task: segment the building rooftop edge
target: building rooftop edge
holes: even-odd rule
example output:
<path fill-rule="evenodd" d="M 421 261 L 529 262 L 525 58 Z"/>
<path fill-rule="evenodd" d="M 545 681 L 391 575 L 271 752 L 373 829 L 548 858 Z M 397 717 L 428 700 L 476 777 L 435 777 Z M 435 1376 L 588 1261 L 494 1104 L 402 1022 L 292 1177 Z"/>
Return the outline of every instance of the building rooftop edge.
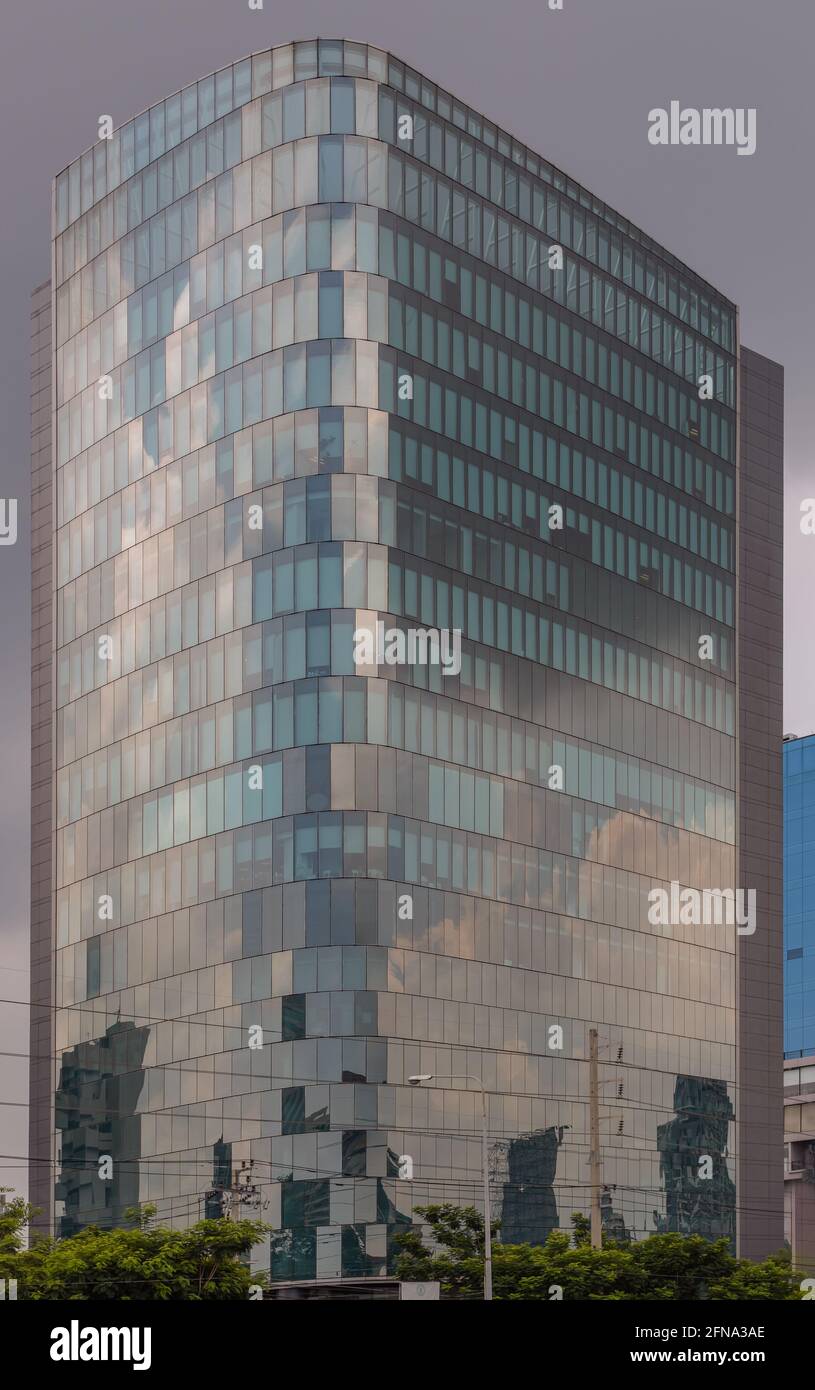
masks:
<path fill-rule="evenodd" d="M 513 142 L 549 164 L 555 172 L 628 224 L 701 284 L 705 286 L 731 309 L 737 310 L 738 304 L 679 257 L 668 247 L 606 201 L 593 193 L 589 188 L 511 132 L 480 110 L 481 116 Z M 386 57 L 409 67 L 413 66 L 394 52 L 368 40 L 341 35 L 308 35 L 254 50 L 243 54 L 198 77 L 133 113 L 113 129 L 114 134 L 159 104 L 200 81 L 205 81 L 219 72 L 260 55 L 298 43 L 321 42 L 331 43 L 344 42 L 363 44 L 367 47 L 377 49 Z M 51 181 L 53 189 L 59 177 L 97 146 L 98 140 L 88 146 L 55 173 Z M 457 97 L 445 87 L 440 88 L 454 100 L 469 107 L 470 103 Z M 413 68 L 419 77 L 428 76 L 417 68 Z M 437 88 L 441 85 L 432 78 L 428 78 Z"/>

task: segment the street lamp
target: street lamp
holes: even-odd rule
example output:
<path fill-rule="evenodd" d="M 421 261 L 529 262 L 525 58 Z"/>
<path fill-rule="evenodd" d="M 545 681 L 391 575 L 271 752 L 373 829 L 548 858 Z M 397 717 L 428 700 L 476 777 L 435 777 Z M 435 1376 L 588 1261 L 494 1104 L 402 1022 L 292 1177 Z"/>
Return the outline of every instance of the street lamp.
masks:
<path fill-rule="evenodd" d="M 435 1079 L 466 1079 L 475 1083 L 481 1091 L 482 1101 L 482 1153 L 484 1217 L 484 1301 L 492 1301 L 492 1264 L 490 1202 L 488 1159 L 488 1127 L 487 1092 L 480 1077 L 469 1074 L 436 1074 Z M 409 1084 L 415 1086 L 434 1079 L 434 1074 L 416 1074 L 408 1077 Z"/>

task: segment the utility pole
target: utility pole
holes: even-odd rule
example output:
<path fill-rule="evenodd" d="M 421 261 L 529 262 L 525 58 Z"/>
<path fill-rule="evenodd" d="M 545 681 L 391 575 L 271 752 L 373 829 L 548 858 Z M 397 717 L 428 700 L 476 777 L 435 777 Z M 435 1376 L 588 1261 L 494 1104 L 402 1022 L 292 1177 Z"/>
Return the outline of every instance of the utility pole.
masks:
<path fill-rule="evenodd" d="M 240 1219 L 240 1194 L 238 1188 L 238 1169 L 232 1169 L 232 1183 L 230 1188 L 227 1193 L 227 1204 L 226 1219 L 232 1221 Z M 237 1216 L 234 1214 L 237 1207 Z"/>
<path fill-rule="evenodd" d="M 232 1170 L 231 1186 L 221 1190 L 224 1217 L 229 1221 L 241 1220 L 243 1204 L 258 1210 L 269 1203 L 263 1203 L 260 1189 L 253 1179 L 254 1160 L 250 1160 L 249 1164 L 244 1163 L 241 1168 Z"/>
<path fill-rule="evenodd" d="M 239 1169 L 230 1169 L 229 1185 L 220 1186 L 211 1190 L 206 1195 L 207 1199 L 217 1197 L 220 1202 L 222 1218 L 228 1221 L 240 1220 L 240 1207 L 242 1196 L 239 1181 Z"/>
<path fill-rule="evenodd" d="M 483 1190 L 485 1231 L 484 1236 L 485 1263 L 484 1286 L 484 1298 L 486 1302 L 493 1299 L 492 1284 L 491 1212 L 488 1160 L 488 1099 L 486 1089 L 481 1082 L 482 1098 L 482 1156 Z"/>
<path fill-rule="evenodd" d="M 590 1115 L 590 1173 L 591 1215 L 590 1228 L 592 1249 L 602 1249 L 600 1132 L 598 1058 L 599 1050 L 597 1029 L 589 1029 L 590 1051 L 590 1089 L 589 1093 Z"/>
<path fill-rule="evenodd" d="M 484 1301 L 491 1301 L 493 1297 L 492 1286 L 492 1254 L 490 1190 L 488 1159 L 489 1155 L 488 1132 L 488 1093 L 481 1077 L 466 1073 L 449 1073 L 439 1074 L 425 1073 L 408 1076 L 408 1083 L 413 1086 L 434 1080 L 447 1080 L 463 1079 L 474 1081 L 481 1091 L 482 1101 L 482 1171 L 484 1214 Z"/>

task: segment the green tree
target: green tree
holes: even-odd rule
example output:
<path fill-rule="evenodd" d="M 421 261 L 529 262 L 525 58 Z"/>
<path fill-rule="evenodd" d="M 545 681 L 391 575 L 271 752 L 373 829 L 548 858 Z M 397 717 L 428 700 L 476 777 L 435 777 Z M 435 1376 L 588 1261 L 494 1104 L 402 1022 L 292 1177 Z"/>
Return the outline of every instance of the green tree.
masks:
<path fill-rule="evenodd" d="M 571 1218 L 573 1230 L 573 1239 L 575 1246 L 590 1245 L 591 1241 L 591 1230 L 589 1217 L 579 1212 L 574 1212 Z"/>
<path fill-rule="evenodd" d="M 561 1231 L 552 1232 L 544 1246 L 493 1244 L 493 1298 L 515 1301 L 534 1300 L 676 1301 L 760 1299 L 776 1301 L 801 1299 L 800 1283 L 784 1253 L 757 1263 L 733 1257 L 725 1239 L 711 1242 L 699 1236 L 655 1235 L 628 1244 L 606 1239 L 601 1250 L 592 1250 L 587 1219 L 581 1214 L 573 1215 L 573 1238 Z M 483 1219 L 475 1209 L 442 1205 L 415 1208 L 430 1229 L 430 1243 L 425 1245 L 420 1227 L 396 1239 L 401 1249 L 396 1273 L 401 1280 L 440 1281 L 444 1297 L 475 1300 L 483 1295 Z"/>
<path fill-rule="evenodd" d="M 25 1230 L 38 1211 L 21 1197 L 15 1196 L 10 1201 L 0 1204 L 0 1280 L 18 1280 L 18 1297 L 22 1297 L 24 1284 L 30 1285 L 42 1259 L 42 1248 L 38 1245 L 29 1250 L 25 1250 Z M 12 1190 L 0 1187 L 0 1193 L 4 1195 Z"/>
<path fill-rule="evenodd" d="M 248 1298 L 250 1285 L 265 1285 L 265 1275 L 250 1272 L 246 1257 L 268 1228 L 256 1221 L 203 1220 L 183 1231 L 150 1225 L 155 1208 L 147 1207 L 125 1214 L 137 1222 L 132 1228 L 100 1229 L 92 1226 L 62 1240 L 42 1240 L 28 1250 L 23 1249 L 23 1230 L 33 1210 L 17 1198 L 0 1219 L 0 1277 L 18 1280 L 18 1299 L 117 1300 L 236 1300 Z"/>
<path fill-rule="evenodd" d="M 397 1262 L 397 1274 L 400 1279 L 419 1282 L 440 1281 L 445 1295 L 458 1298 L 479 1297 L 483 1292 L 484 1268 L 484 1219 L 473 1207 L 457 1207 L 451 1203 L 415 1208 L 431 1228 L 433 1244 L 442 1248 L 435 1254 L 424 1245 L 420 1229 L 416 1227 L 395 1238 L 401 1252 Z M 500 1227 L 493 1222 L 491 1229 L 493 1238 Z"/>
<path fill-rule="evenodd" d="M 24 1248 L 24 1230 L 36 1212 L 22 1197 L 14 1196 L 10 1202 L 3 1201 L 0 1205 L 0 1258 L 17 1253 Z M 0 1192 L 5 1200 L 5 1194 L 14 1190 L 0 1186 Z"/>

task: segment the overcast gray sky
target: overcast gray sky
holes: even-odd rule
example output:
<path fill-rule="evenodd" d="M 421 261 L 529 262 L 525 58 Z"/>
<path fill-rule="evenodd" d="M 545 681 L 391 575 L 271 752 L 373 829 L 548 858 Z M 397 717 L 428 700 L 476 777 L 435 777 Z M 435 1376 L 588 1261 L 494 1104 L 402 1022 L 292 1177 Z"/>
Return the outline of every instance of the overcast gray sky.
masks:
<path fill-rule="evenodd" d="M 786 730 L 814 731 L 815 657 L 810 639 L 814 540 L 799 533 L 799 502 L 815 492 L 812 463 L 813 377 L 813 174 L 815 7 L 811 0 L 564 0 L 562 12 L 550 12 L 547 0 L 265 0 L 264 11 L 249 11 L 247 0 L 3 0 L 0 66 L 0 187 L 2 194 L 0 361 L 0 496 L 20 498 L 20 534 L 16 546 L 0 548 L 0 871 L 0 999 L 27 998 L 29 707 L 29 292 L 49 274 L 50 178 L 95 140 L 99 114 L 111 114 L 117 126 L 150 104 L 246 53 L 296 38 L 341 36 L 367 41 L 392 51 L 536 149 L 631 219 L 740 305 L 743 342 L 784 365 L 786 372 Z M 733 148 L 659 148 L 647 143 L 648 112 L 675 99 L 684 106 L 757 108 L 757 151 L 740 158 Z M 26 1143 L 25 1109 L 0 1105 L 0 1155 L 22 1155 Z M 0 1003 L 0 1051 L 27 1051 L 26 1010 Z M 22 1058 L 2 1057 L 0 1100 L 26 1099 L 26 1063 Z M 0 1181 L 24 1188 L 23 1174 L 0 1157 Z"/>

